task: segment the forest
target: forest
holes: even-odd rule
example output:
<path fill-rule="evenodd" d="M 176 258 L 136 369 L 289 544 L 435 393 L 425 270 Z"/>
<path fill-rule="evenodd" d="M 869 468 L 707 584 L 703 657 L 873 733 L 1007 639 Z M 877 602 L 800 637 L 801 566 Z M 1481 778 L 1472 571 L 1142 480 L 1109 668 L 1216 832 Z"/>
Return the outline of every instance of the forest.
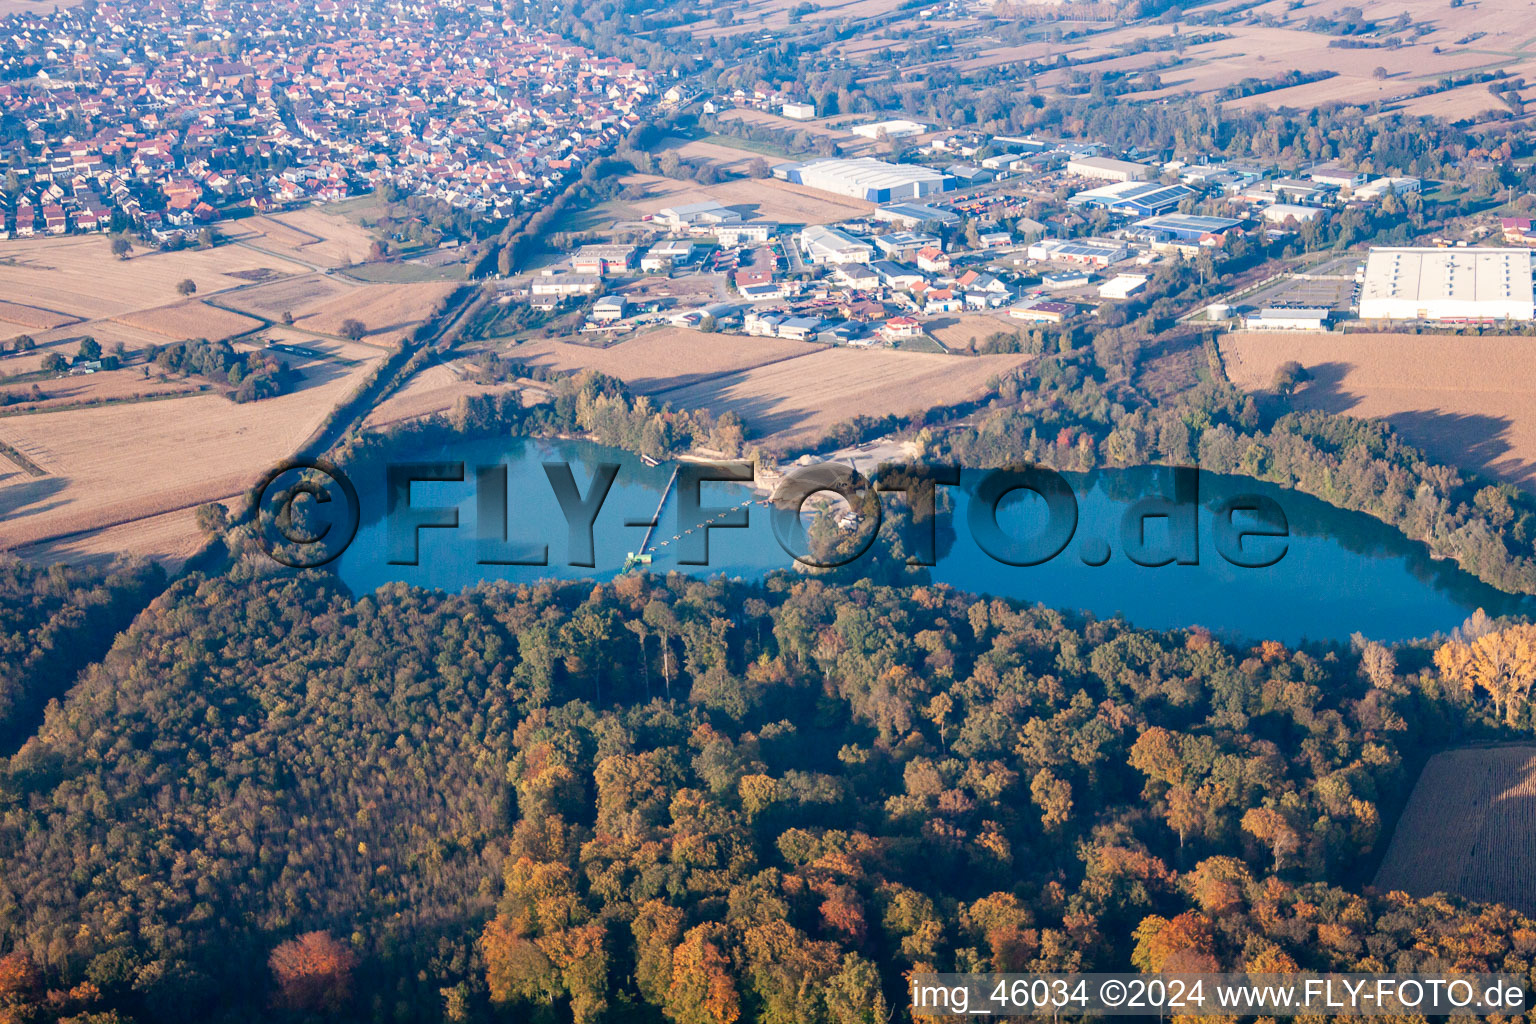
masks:
<path fill-rule="evenodd" d="M 1520 627 L 1476 617 L 1444 645 L 1305 647 L 1223 640 L 1200 630 L 1151 632 L 926 585 L 835 584 L 786 572 L 758 584 L 637 574 L 600 584 L 488 585 L 454 594 L 391 585 L 357 598 L 321 572 L 268 574 L 252 559 L 217 578 L 181 578 L 152 600 L 0 769 L 0 1014 L 15 1021 L 351 1020 L 873 1024 L 906 1018 L 902 976 L 910 970 L 1246 969 L 1532 970 L 1536 925 L 1510 908 L 1371 891 L 1367 882 L 1423 758 L 1448 744 L 1530 736 L 1530 688 L 1495 681 L 1488 667 L 1530 641 Z M 24 653 L 56 597 L 5 627 L 9 647 Z M 11 589 L 49 592 L 48 574 L 13 566 Z"/>

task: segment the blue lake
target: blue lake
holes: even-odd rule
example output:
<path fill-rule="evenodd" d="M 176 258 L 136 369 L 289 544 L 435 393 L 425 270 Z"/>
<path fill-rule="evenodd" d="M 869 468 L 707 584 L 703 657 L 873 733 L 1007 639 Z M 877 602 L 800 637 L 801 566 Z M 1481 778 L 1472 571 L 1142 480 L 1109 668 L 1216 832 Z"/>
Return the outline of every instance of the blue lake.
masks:
<path fill-rule="evenodd" d="M 1129 508 L 1146 497 L 1175 495 L 1172 471 L 1149 468 L 1066 475 L 1079 509 L 1077 530 L 1061 554 L 1040 566 L 1018 567 L 998 562 L 979 547 L 967 519 L 981 473 L 967 473 L 959 486 L 943 488 L 952 500 L 939 512 L 937 558 L 926 579 L 971 591 L 1108 617 L 1118 614 L 1145 629 L 1203 626 L 1224 635 L 1283 640 L 1344 640 L 1356 631 L 1385 642 L 1451 631 L 1479 606 L 1493 615 L 1536 611 L 1536 602 L 1492 589 L 1367 515 L 1346 512 L 1309 497 L 1245 479 L 1199 474 L 1197 564 L 1138 565 L 1122 549 L 1122 520 Z M 391 453 L 392 462 L 463 462 L 464 482 L 416 482 L 411 489 L 411 507 L 457 507 L 458 526 L 417 531 L 416 565 L 391 564 L 384 465 L 360 468 L 353 477 L 361 499 L 362 522 L 355 540 L 333 565 L 343 581 L 359 595 L 391 581 L 456 591 L 489 579 L 529 582 L 551 578 L 609 579 L 622 571 L 627 553 L 638 549 L 647 528 L 625 523 L 651 519 L 672 475 L 674 465 L 648 466 L 627 452 L 585 442 L 494 439 Z M 708 566 L 679 564 L 683 531 L 698 524 L 679 522 L 676 490 L 668 495 L 652 543 L 652 571 L 757 578 L 795 564 L 773 534 L 769 513 L 745 484 L 706 482 L 701 487 L 701 505 L 716 509 L 746 503 L 747 528 L 710 530 Z M 1288 538 L 1248 538 L 1242 549 L 1280 559 L 1264 569 L 1236 566 L 1218 553 L 1215 509 L 1230 497 L 1255 494 L 1273 500 L 1285 514 Z M 476 466 L 506 465 L 507 501 L 506 531 L 509 542 L 548 547 L 548 566 L 479 564 Z M 600 463 L 620 467 L 593 526 L 593 567 L 571 565 L 567 523 L 544 468 L 546 462 L 567 463 L 583 496 Z M 1045 502 L 1028 491 L 1016 491 L 999 506 L 997 523 L 1008 536 L 1031 537 L 1043 529 Z M 1149 519 L 1145 538 L 1151 550 L 1168 547 L 1167 519 Z"/>

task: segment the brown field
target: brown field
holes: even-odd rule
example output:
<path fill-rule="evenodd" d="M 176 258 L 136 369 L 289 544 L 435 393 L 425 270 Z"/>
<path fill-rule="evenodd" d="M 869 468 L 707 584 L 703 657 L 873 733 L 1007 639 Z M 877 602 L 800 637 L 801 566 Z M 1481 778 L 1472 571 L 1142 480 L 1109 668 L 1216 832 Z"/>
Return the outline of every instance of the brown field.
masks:
<path fill-rule="evenodd" d="M 760 158 L 770 164 L 781 162 L 776 158 L 741 149 L 708 142 L 675 138 L 669 138 L 662 143 L 661 148 L 675 152 L 684 160 L 710 163 L 725 172 L 733 174 L 747 174 L 750 163 Z"/>
<path fill-rule="evenodd" d="M 735 12 L 735 23 L 728 27 L 713 23 L 704 26 L 690 25 L 688 31 L 690 35 L 698 37 L 739 33 L 745 25 L 757 29 L 771 29 L 782 30 L 789 27 L 789 11 L 799 0 L 754 0 Z M 822 0 L 812 4 L 816 9 L 803 15 L 802 22 L 808 25 L 830 20 L 848 19 L 855 21 L 887 14 L 898 9 L 901 0 Z"/>
<path fill-rule="evenodd" d="M 378 429 L 409 420 L 418 419 L 451 410 L 459 398 L 517 388 L 515 384 L 490 385 L 474 383 L 463 378 L 457 364 L 435 364 L 418 373 L 404 386 L 376 406 L 364 421 L 364 426 L 370 429 Z"/>
<path fill-rule="evenodd" d="M 354 286 L 320 274 L 306 274 L 256 286 L 222 297 L 219 304 L 271 320 L 279 320 L 285 312 L 296 316 L 326 301 L 351 290 Z"/>
<path fill-rule="evenodd" d="M 641 213 L 652 214 L 665 207 L 706 197 L 738 209 L 747 220 L 763 219 L 792 224 L 817 224 L 830 223 L 870 214 L 876 206 L 871 203 L 821 192 L 775 179 L 741 179 L 706 186 L 654 176 L 630 175 L 621 179 L 624 184 L 642 184 L 647 190 L 647 197 L 632 204 Z"/>
<path fill-rule="evenodd" d="M 347 290 L 309 307 L 301 316 L 296 312 L 294 326 L 300 329 L 333 335 L 338 333 L 344 319 L 360 320 L 368 329 L 366 339 L 373 344 L 390 345 L 404 336 L 408 330 L 429 317 L 434 303 L 454 291 L 455 285 L 447 282 L 426 282 L 422 283 L 367 285 Z"/>
<path fill-rule="evenodd" d="M 0 418 L 0 439 L 40 466 L 48 475 L 35 478 L 16 472 L 0 476 L 0 548 L 13 549 L 71 533 L 101 530 L 237 494 L 301 443 L 368 372 L 372 362 L 348 368 L 332 363 L 309 363 L 303 387 L 293 393 L 243 405 L 209 394 L 161 401 Z M 140 551 L 129 530 L 122 549 Z"/>
<path fill-rule="evenodd" d="M 715 413 L 736 411 L 771 448 L 782 452 L 812 444 L 832 426 L 855 416 L 911 415 L 930 407 L 954 404 L 983 397 L 990 379 L 1028 360 L 1028 356 L 963 357 L 882 350 L 872 351 L 830 349 L 811 355 L 716 378 L 666 393 L 664 398 L 681 408 L 706 408 Z"/>
<path fill-rule="evenodd" d="M 1536 339 L 1505 336 L 1468 337 L 1383 334 L 1317 334 L 1281 332 L 1235 333 L 1223 336 L 1220 345 L 1229 378 L 1251 392 L 1268 389 L 1277 366 L 1292 359 L 1302 363 L 1316 378 L 1293 396 L 1294 407 L 1388 420 L 1405 438 L 1437 460 L 1536 490 L 1536 374 L 1529 356 Z"/>
<path fill-rule="evenodd" d="M 171 572 L 176 571 L 204 542 L 205 536 L 196 524 L 196 508 L 186 508 L 87 534 L 17 548 L 14 553 L 23 559 L 39 564 L 106 565 L 124 551 L 159 561 Z M 225 504 L 232 507 L 236 502 L 230 499 Z"/>
<path fill-rule="evenodd" d="M 197 338 L 220 340 L 248 333 L 262 326 L 258 320 L 195 300 L 190 300 L 166 306 L 124 314 L 113 318 L 117 321 L 178 340 Z"/>
<path fill-rule="evenodd" d="M 1029 325 L 1007 317 L 1006 312 L 990 313 L 964 313 L 941 316 L 928 321 L 924 326 L 926 333 L 953 351 L 969 351 L 990 335 L 998 332 L 1015 333 L 1027 333 Z"/>
<path fill-rule="evenodd" d="M 786 118 L 770 112 L 746 108 L 737 108 L 724 111 L 718 116 L 722 122 L 736 120 L 751 124 L 769 126 L 793 132 L 802 132 L 814 136 L 827 136 L 838 142 L 848 154 L 856 156 L 868 154 L 876 148 L 877 143 L 839 127 L 829 119 L 802 121 Z M 764 157 L 771 163 L 776 162 L 771 158 Z"/>
<path fill-rule="evenodd" d="M 78 322 L 79 318 L 58 312 L 16 302 L 0 301 L 0 321 L 27 328 L 47 330 Z"/>
<path fill-rule="evenodd" d="M 0 408 L 0 420 L 27 411 L 77 405 L 85 403 L 128 400 L 149 396 L 190 394 L 207 389 L 207 382 L 196 378 L 187 379 L 165 375 L 150 366 L 150 375 L 145 378 L 142 364 L 115 370 L 104 370 L 92 374 L 70 375 L 37 382 L 45 397 L 41 402 L 23 402 Z M 0 390 L 26 395 L 30 393 L 32 384 L 0 386 Z"/>
<path fill-rule="evenodd" d="M 255 216 L 241 220 L 226 229 L 227 237 L 304 262 L 331 268 L 348 266 L 365 260 L 376 237 L 362 227 L 340 215 L 325 212 L 322 208 L 311 206 L 276 214 Z"/>
<path fill-rule="evenodd" d="M 1231 107 L 1305 107 L 1333 103 L 1363 105 L 1377 100 L 1410 113 L 1465 118 L 1499 107 L 1483 85 L 1467 86 L 1448 93 L 1402 101 L 1403 97 L 1447 74 L 1496 69 L 1529 79 L 1536 68 L 1536 40 L 1527 25 L 1534 10 L 1529 0 L 1503 4 L 1473 2 L 1454 10 L 1436 0 L 1374 0 L 1359 4 L 1367 19 L 1383 19 L 1379 40 L 1395 34 L 1402 42 L 1396 47 L 1349 49 L 1329 47 L 1330 35 L 1302 28 L 1307 19 L 1318 16 L 1334 18 L 1342 5 L 1328 0 L 1310 0 L 1292 9 L 1289 0 L 1274 0 L 1238 11 L 1216 29 L 1232 38 L 1186 46 L 1174 67 L 1158 69 L 1163 87 L 1137 95 L 1142 100 L 1214 92 L 1246 78 L 1275 78 L 1289 71 L 1337 71 L 1334 78 L 1229 101 Z M 1086 66 L 1089 71 L 1126 70 L 1174 56 L 1168 51 L 1115 58 L 1121 46 L 1168 35 L 1171 26 L 1138 24 L 1097 31 L 1059 46 L 1032 44 L 958 49 L 955 61 L 967 70 L 1050 57 L 1060 51 L 1076 62 L 1109 56 Z M 1419 37 L 1391 31 L 1384 25 L 1403 13 L 1432 29 Z M 1050 71 L 1037 76 L 1037 85 L 1052 89 L 1067 80 L 1067 71 Z M 1485 35 L 1466 43 L 1460 41 L 1474 31 Z M 1261 15 L 1274 19 L 1268 26 L 1258 21 Z M 1383 79 L 1374 76 L 1378 66 L 1386 72 Z"/>
<path fill-rule="evenodd" d="M 625 381 L 638 390 L 652 394 L 686 387 L 727 374 L 826 351 L 823 345 L 788 340 L 705 333 L 681 328 L 664 327 L 631 335 L 609 348 L 598 348 L 557 340 L 526 341 L 507 351 L 509 358 L 566 372 L 589 368 Z M 691 408 L 688 402 L 680 402 L 679 407 Z"/>
<path fill-rule="evenodd" d="M 1516 745 L 1443 751 L 1430 759 L 1416 783 L 1373 884 L 1384 891 L 1400 890 L 1419 897 L 1443 891 L 1473 900 L 1499 902 L 1528 914 L 1536 913 L 1536 855 L 1528 839 L 1536 829 L 1536 746 Z"/>
<path fill-rule="evenodd" d="M 338 359 L 352 361 L 373 359 L 388 350 L 365 340 L 357 342 L 336 338 L 319 337 L 296 328 L 274 326 L 268 328 L 252 339 L 263 346 L 272 343 L 277 343 L 298 346 L 317 351 Z"/>
<path fill-rule="evenodd" d="M 248 278 L 232 275 L 257 272 L 282 275 L 306 272 L 305 268 L 270 255 L 234 245 L 173 253 L 141 252 L 124 261 L 112 255 L 107 237 L 68 236 L 55 238 L 0 241 L 0 300 L 35 306 L 85 319 L 98 319 L 179 302 L 176 284 L 184 279 L 194 280 L 201 296 L 250 283 Z"/>
<path fill-rule="evenodd" d="M 75 353 L 80 339 L 87 336 L 95 338 L 107 352 L 120 342 L 131 353 L 146 348 L 164 345 L 168 339 L 163 335 L 113 320 L 95 320 L 49 331 L 28 332 L 38 344 L 38 348 L 29 353 L 7 354 L 0 358 L 0 377 L 36 371 L 40 368 L 42 359 L 50 350 L 71 358 Z"/>

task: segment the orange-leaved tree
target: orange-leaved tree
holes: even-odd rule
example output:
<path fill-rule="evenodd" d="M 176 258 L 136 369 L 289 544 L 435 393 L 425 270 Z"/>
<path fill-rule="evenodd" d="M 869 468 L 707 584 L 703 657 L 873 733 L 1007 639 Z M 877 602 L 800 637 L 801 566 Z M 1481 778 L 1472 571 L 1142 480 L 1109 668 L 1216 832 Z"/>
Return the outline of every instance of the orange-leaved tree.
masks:
<path fill-rule="evenodd" d="M 281 1002 L 290 1009 L 332 1012 L 340 1010 L 350 997 L 352 972 L 358 959 L 349 947 L 322 931 L 314 931 L 279 944 L 270 955 L 269 964 L 278 982 Z"/>

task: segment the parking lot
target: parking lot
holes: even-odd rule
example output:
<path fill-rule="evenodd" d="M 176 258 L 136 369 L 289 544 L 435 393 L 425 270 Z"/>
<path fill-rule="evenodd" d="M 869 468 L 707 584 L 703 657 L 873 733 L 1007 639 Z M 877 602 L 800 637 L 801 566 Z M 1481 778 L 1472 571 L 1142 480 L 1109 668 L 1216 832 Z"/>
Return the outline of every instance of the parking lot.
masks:
<path fill-rule="evenodd" d="M 1260 308 L 1325 308 L 1337 311 L 1349 311 L 1354 309 L 1358 300 L 1357 285 L 1353 278 L 1353 262 L 1351 262 L 1349 277 L 1301 278 L 1288 278 L 1275 282 L 1244 298 L 1242 304 Z"/>

